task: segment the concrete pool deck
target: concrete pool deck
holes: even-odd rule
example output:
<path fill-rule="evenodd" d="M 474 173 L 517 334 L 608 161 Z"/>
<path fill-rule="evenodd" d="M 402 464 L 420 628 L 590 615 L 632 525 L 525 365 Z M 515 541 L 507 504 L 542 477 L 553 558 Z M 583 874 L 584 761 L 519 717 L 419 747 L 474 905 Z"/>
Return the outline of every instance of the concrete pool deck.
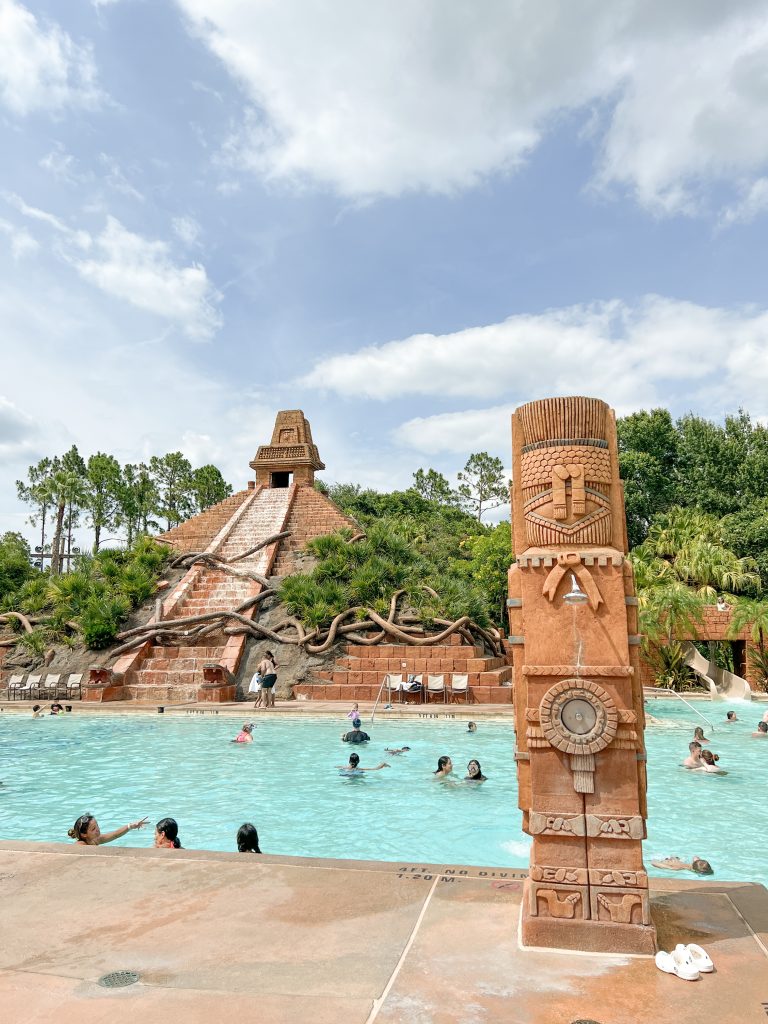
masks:
<path fill-rule="evenodd" d="M 0 1019 L 18 1024 L 67 1023 L 86 1019 L 93 1024 L 179 1019 L 188 1024 L 235 1020 L 268 1024 L 487 1024 L 560 1024 L 586 1020 L 606 1024 L 674 1024 L 701 1018 L 717 1024 L 749 1024 L 765 1021 L 768 1002 L 768 892 L 760 885 L 653 880 L 652 909 L 662 949 L 694 940 L 711 952 L 716 970 L 693 984 L 659 972 L 652 959 L 521 950 L 517 935 L 523 873 L 516 870 L 240 855 L 223 853 L 84 847 L 0 841 Z M 123 970 L 136 971 L 141 981 L 125 989 L 106 989 L 96 983 L 103 974 Z"/>

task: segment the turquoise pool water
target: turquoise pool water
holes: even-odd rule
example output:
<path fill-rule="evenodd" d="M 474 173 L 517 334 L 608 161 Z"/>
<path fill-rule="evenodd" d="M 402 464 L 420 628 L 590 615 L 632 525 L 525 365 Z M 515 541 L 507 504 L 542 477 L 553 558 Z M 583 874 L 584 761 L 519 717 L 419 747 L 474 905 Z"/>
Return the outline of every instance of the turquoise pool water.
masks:
<path fill-rule="evenodd" d="M 522 833 L 513 756 L 514 736 L 509 725 L 481 721 L 476 734 L 469 734 L 461 721 L 390 721 L 379 715 L 371 728 L 372 742 L 357 749 L 365 766 L 387 759 L 393 767 L 355 778 L 341 777 L 335 766 L 344 764 L 351 749 L 339 740 L 346 721 L 259 716 L 253 745 L 230 744 L 239 723 L 225 716 L 92 716 L 76 714 L 39 720 L 0 714 L 0 837 L 67 842 L 66 832 L 80 813 L 92 811 L 105 831 L 144 815 L 153 822 L 167 814 L 178 819 L 183 846 L 195 849 L 233 850 L 235 831 L 244 820 L 256 823 L 264 852 L 292 855 L 391 860 L 407 863 L 447 862 L 516 867 L 527 867 L 529 839 Z M 698 718 L 682 704 L 657 701 L 648 710 L 662 721 L 648 730 L 650 819 L 646 861 L 657 855 L 704 856 L 714 864 L 717 878 L 768 881 L 762 827 L 768 743 L 749 739 L 763 707 L 736 706 L 742 721 L 732 726 L 720 725 L 728 705 L 701 705 L 701 710 L 716 723 L 711 745 L 730 774 L 720 777 L 688 772 L 679 767 Z M 435 782 L 431 775 L 441 754 L 451 755 L 458 784 Z M 478 758 L 489 781 L 480 786 L 461 784 L 468 759 Z M 117 840 L 121 846 L 151 846 L 151 828 Z M 411 745 L 406 755 L 384 757 L 385 746 Z"/>

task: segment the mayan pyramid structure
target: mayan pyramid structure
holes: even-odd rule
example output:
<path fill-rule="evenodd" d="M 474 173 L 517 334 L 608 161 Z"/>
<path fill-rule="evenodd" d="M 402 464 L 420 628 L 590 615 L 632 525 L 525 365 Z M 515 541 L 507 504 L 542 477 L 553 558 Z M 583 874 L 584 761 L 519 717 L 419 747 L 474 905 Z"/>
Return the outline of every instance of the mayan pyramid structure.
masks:
<path fill-rule="evenodd" d="M 296 555 L 310 539 L 348 527 L 358 530 L 357 524 L 338 509 L 331 500 L 314 488 L 314 473 L 325 468 L 312 438 L 310 426 L 301 409 L 278 412 L 270 444 L 260 446 L 250 465 L 256 474 L 247 487 L 160 536 L 157 541 L 168 543 L 178 552 L 204 552 L 230 559 L 248 551 L 274 535 L 288 531 L 289 535 L 237 561 L 238 566 L 265 576 L 286 575 L 293 571 Z M 93 669 L 83 697 L 90 701 L 127 700 L 165 704 L 192 701 L 229 701 L 235 699 L 235 682 L 245 652 L 246 636 L 220 633 L 206 637 L 206 646 L 161 646 L 149 642 L 117 659 L 110 669 Z M 191 567 L 162 603 L 161 620 L 176 619 L 234 608 L 259 594 L 263 585 L 199 563 Z M 254 616 L 254 608 L 244 614 Z"/>

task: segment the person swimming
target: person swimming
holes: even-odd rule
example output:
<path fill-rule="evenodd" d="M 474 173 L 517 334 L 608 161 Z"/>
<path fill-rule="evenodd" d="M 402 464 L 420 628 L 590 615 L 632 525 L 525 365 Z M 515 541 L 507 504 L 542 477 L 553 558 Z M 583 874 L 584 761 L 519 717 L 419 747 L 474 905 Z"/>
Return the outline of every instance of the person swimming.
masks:
<path fill-rule="evenodd" d="M 672 856 L 659 860 L 652 860 L 651 863 L 655 867 L 667 870 L 688 870 L 700 875 L 709 875 L 714 873 L 713 869 L 708 861 L 698 857 L 693 857 L 691 862 L 685 862 L 676 856 Z"/>
<path fill-rule="evenodd" d="M 726 715 L 726 723 L 732 723 L 738 721 L 735 711 L 728 711 Z"/>
<path fill-rule="evenodd" d="M 473 759 L 469 761 L 467 768 L 467 774 L 464 781 L 468 782 L 479 783 L 483 782 L 487 780 L 482 771 L 479 761 Z"/>
<path fill-rule="evenodd" d="M 689 743 L 689 755 L 682 764 L 682 766 L 688 769 L 695 769 L 701 767 L 701 761 L 702 747 L 700 743 L 694 740 Z"/>
<path fill-rule="evenodd" d="M 446 755 L 444 755 L 438 758 L 438 766 L 436 770 L 432 775 L 436 778 L 445 779 L 450 775 L 453 769 L 451 758 Z"/>
<path fill-rule="evenodd" d="M 355 775 L 363 772 L 372 771 L 376 771 L 385 768 L 392 767 L 385 762 L 381 762 L 377 767 L 362 768 L 359 763 L 360 759 L 358 753 L 351 753 L 349 757 L 349 763 L 345 766 L 336 766 L 339 771 L 345 775 Z"/>
<path fill-rule="evenodd" d="M 166 817 L 158 821 L 155 826 L 154 845 L 157 848 L 165 848 L 182 849 L 178 834 L 178 825 L 174 818 Z"/>
<path fill-rule="evenodd" d="M 248 852 L 260 854 L 262 853 L 259 846 L 258 832 L 253 824 L 249 823 L 244 823 L 238 830 L 236 837 L 238 852 Z"/>
<path fill-rule="evenodd" d="M 714 774 L 727 774 L 724 770 L 718 767 L 719 756 L 708 749 L 702 749 L 701 754 L 701 763 L 696 770 Z"/>
<path fill-rule="evenodd" d="M 231 742 L 236 743 L 249 743 L 253 742 L 253 738 L 252 734 L 254 727 L 254 723 L 244 723 L 240 732 Z"/>
<path fill-rule="evenodd" d="M 391 755 L 400 755 L 411 750 L 410 746 L 404 746 L 400 748 L 385 748 L 385 752 Z"/>
<path fill-rule="evenodd" d="M 72 828 L 68 832 L 68 836 L 78 844 L 90 846 L 100 846 L 120 838 L 133 830 L 142 829 L 148 820 L 146 817 L 123 826 L 111 832 L 102 833 L 94 816 L 86 812 L 76 820 Z"/>
<path fill-rule="evenodd" d="M 477 724 L 473 721 L 469 721 L 467 728 L 467 732 L 471 733 L 475 733 L 477 730 Z"/>
<path fill-rule="evenodd" d="M 768 722 L 762 721 L 757 724 L 757 730 L 751 734 L 753 738 L 764 738 L 768 737 Z"/>
<path fill-rule="evenodd" d="M 694 730 L 693 740 L 701 744 L 707 744 L 711 741 L 705 737 L 702 727 L 696 727 Z"/>

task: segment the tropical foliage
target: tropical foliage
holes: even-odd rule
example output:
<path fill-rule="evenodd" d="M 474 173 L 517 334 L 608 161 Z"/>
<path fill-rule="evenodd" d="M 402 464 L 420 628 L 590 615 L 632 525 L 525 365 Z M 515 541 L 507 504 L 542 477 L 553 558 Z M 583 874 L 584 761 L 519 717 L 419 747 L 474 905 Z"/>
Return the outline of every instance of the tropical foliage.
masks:
<path fill-rule="evenodd" d="M 82 641 L 90 649 L 99 649 L 112 643 L 129 612 L 154 594 L 160 573 L 170 552 L 145 536 L 139 537 L 130 550 L 122 551 L 105 549 L 94 555 L 78 555 L 71 572 L 55 576 L 34 570 L 26 558 L 27 573 L 3 574 L 2 565 L 18 565 L 18 561 L 5 562 L 5 555 L 19 546 L 15 536 L 6 534 L 0 541 L 0 580 L 11 581 L 0 593 L 0 611 L 14 610 L 33 617 L 37 623 L 33 633 L 20 634 L 19 644 L 38 655 L 53 643 Z"/>

